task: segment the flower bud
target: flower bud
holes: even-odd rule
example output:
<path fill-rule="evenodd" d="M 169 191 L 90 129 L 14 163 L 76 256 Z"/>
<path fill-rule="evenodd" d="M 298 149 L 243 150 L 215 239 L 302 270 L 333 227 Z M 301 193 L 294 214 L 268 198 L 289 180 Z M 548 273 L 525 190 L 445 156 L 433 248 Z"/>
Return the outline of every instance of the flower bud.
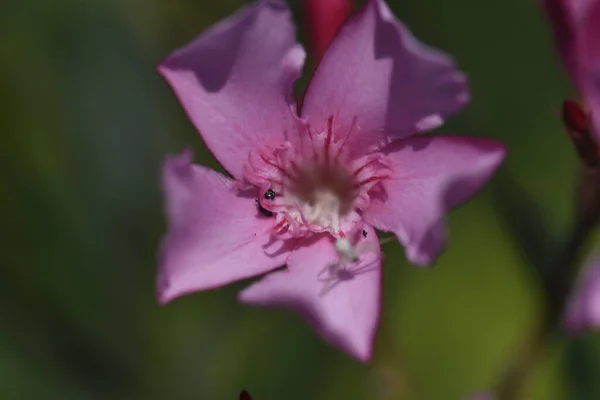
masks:
<path fill-rule="evenodd" d="M 576 149 L 583 163 L 588 166 L 595 167 L 600 163 L 600 153 L 595 139 L 593 135 L 593 129 L 588 115 L 578 103 L 572 100 L 565 99 L 563 103 L 562 116 L 563 122 L 568 134 Z"/>

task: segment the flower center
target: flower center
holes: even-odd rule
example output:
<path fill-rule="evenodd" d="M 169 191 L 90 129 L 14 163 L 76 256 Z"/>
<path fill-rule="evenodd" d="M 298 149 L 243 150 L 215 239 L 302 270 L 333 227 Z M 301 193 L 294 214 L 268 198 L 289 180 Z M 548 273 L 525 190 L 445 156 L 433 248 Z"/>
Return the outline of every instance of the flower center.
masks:
<path fill-rule="evenodd" d="M 324 226 L 336 226 L 335 219 L 346 215 L 353 210 L 354 202 L 357 195 L 352 176 L 345 166 L 336 161 L 329 165 L 321 165 L 317 163 L 311 163 L 309 159 L 303 166 L 297 169 L 288 182 L 286 193 L 292 202 L 298 205 L 304 217 L 310 224 Z"/>
<path fill-rule="evenodd" d="M 332 129 L 332 119 L 330 118 L 327 129 L 320 133 L 314 133 L 306 126 L 307 141 L 297 148 L 287 142 L 275 148 L 268 148 L 251 153 L 245 171 L 245 181 L 260 187 L 259 207 L 273 214 L 275 220 L 273 229 L 274 233 L 295 236 L 303 236 L 313 232 L 328 232 L 337 238 L 347 237 L 359 225 L 360 217 L 356 210 L 366 209 L 369 202 L 368 190 L 390 176 L 390 170 L 383 155 L 379 154 L 366 155 L 356 159 L 350 159 L 344 149 L 345 139 L 334 140 Z"/>

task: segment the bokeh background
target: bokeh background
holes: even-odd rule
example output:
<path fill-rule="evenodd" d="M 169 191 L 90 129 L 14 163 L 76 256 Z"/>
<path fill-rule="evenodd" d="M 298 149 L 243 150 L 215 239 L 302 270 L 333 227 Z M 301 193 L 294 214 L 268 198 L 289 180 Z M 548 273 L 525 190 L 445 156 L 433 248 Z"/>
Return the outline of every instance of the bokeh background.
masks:
<path fill-rule="evenodd" d="M 215 162 L 154 67 L 168 53 L 240 6 L 242 0 L 4 0 L 0 5 L 0 399 L 182 399 L 235 400 L 243 387 L 257 400 L 293 399 L 459 399 L 492 385 L 506 358 L 536 324 L 542 304 L 534 266 L 551 257 L 570 220 L 577 161 L 556 114 L 563 98 L 574 93 L 557 61 L 546 23 L 535 0 L 393 0 L 389 5 L 421 40 L 452 53 L 471 79 L 473 103 L 438 132 L 498 138 L 507 144 L 510 154 L 500 173 L 478 197 L 450 214 L 450 247 L 431 270 L 408 266 L 398 243 L 385 245 L 384 312 L 373 363 L 364 366 L 322 342 L 296 315 L 284 311 L 252 309 L 236 304 L 235 294 L 245 283 L 182 298 L 164 307 L 155 302 L 156 249 L 164 227 L 158 178 L 163 157 L 189 146 L 194 148 L 197 162 L 217 167 Z M 579 339 L 557 342 L 547 350 L 527 389 L 527 399 L 600 399 L 599 336 L 589 335 Z M 302 38 L 307 37 L 300 1 L 292 1 Z"/>

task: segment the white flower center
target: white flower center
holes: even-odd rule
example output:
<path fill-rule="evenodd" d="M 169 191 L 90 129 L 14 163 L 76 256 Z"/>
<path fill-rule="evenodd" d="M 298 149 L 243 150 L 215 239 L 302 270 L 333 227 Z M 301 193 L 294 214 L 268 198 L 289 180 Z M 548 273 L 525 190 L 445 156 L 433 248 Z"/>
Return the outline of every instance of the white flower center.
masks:
<path fill-rule="evenodd" d="M 344 238 L 360 218 L 354 210 L 366 208 L 369 202 L 369 190 L 381 181 L 388 178 L 391 173 L 382 154 L 367 155 L 352 160 L 344 149 L 345 139 L 334 140 L 331 118 L 326 131 L 317 134 L 307 128 L 306 136 L 309 140 L 298 148 L 287 142 L 275 148 L 271 147 L 251 154 L 245 170 L 245 180 L 261 188 L 259 197 L 260 207 L 274 213 L 275 221 L 273 230 L 277 233 L 303 236 L 311 232 L 328 232 L 337 238 Z"/>
<path fill-rule="evenodd" d="M 329 190 L 316 190 L 313 194 L 313 201 L 302 203 L 301 210 L 307 221 L 313 224 L 323 226 L 336 225 L 336 218 L 338 221 L 341 214 L 341 209 L 342 201 L 336 194 Z"/>
<path fill-rule="evenodd" d="M 298 213 L 302 215 L 291 215 L 297 220 L 303 220 L 311 225 L 335 232 L 340 231 L 340 220 L 353 210 L 357 192 L 354 186 L 353 177 L 346 167 L 336 161 L 328 165 L 312 164 L 307 159 L 302 167 L 292 167 L 290 173 L 284 176 L 284 200 L 291 206 L 292 214 Z"/>

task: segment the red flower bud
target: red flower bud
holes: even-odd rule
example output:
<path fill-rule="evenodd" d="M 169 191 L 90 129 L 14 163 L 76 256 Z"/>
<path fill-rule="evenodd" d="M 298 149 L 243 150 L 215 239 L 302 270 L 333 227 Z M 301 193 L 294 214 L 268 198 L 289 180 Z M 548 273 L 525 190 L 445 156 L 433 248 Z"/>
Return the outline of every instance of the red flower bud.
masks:
<path fill-rule="evenodd" d="M 252 400 L 252 398 L 249 393 L 245 390 L 242 390 L 242 391 L 239 396 L 239 400 Z"/>
<path fill-rule="evenodd" d="M 563 103 L 562 117 L 567 133 L 571 139 L 582 161 L 589 166 L 597 166 L 600 162 L 600 152 L 592 131 L 591 123 L 588 115 L 578 103 L 572 100 L 565 99 Z"/>
<path fill-rule="evenodd" d="M 351 13 L 353 6 L 353 0 L 305 0 L 305 9 L 309 35 L 313 53 L 317 61 L 320 60 L 331 41 L 334 37 L 341 26 Z"/>

